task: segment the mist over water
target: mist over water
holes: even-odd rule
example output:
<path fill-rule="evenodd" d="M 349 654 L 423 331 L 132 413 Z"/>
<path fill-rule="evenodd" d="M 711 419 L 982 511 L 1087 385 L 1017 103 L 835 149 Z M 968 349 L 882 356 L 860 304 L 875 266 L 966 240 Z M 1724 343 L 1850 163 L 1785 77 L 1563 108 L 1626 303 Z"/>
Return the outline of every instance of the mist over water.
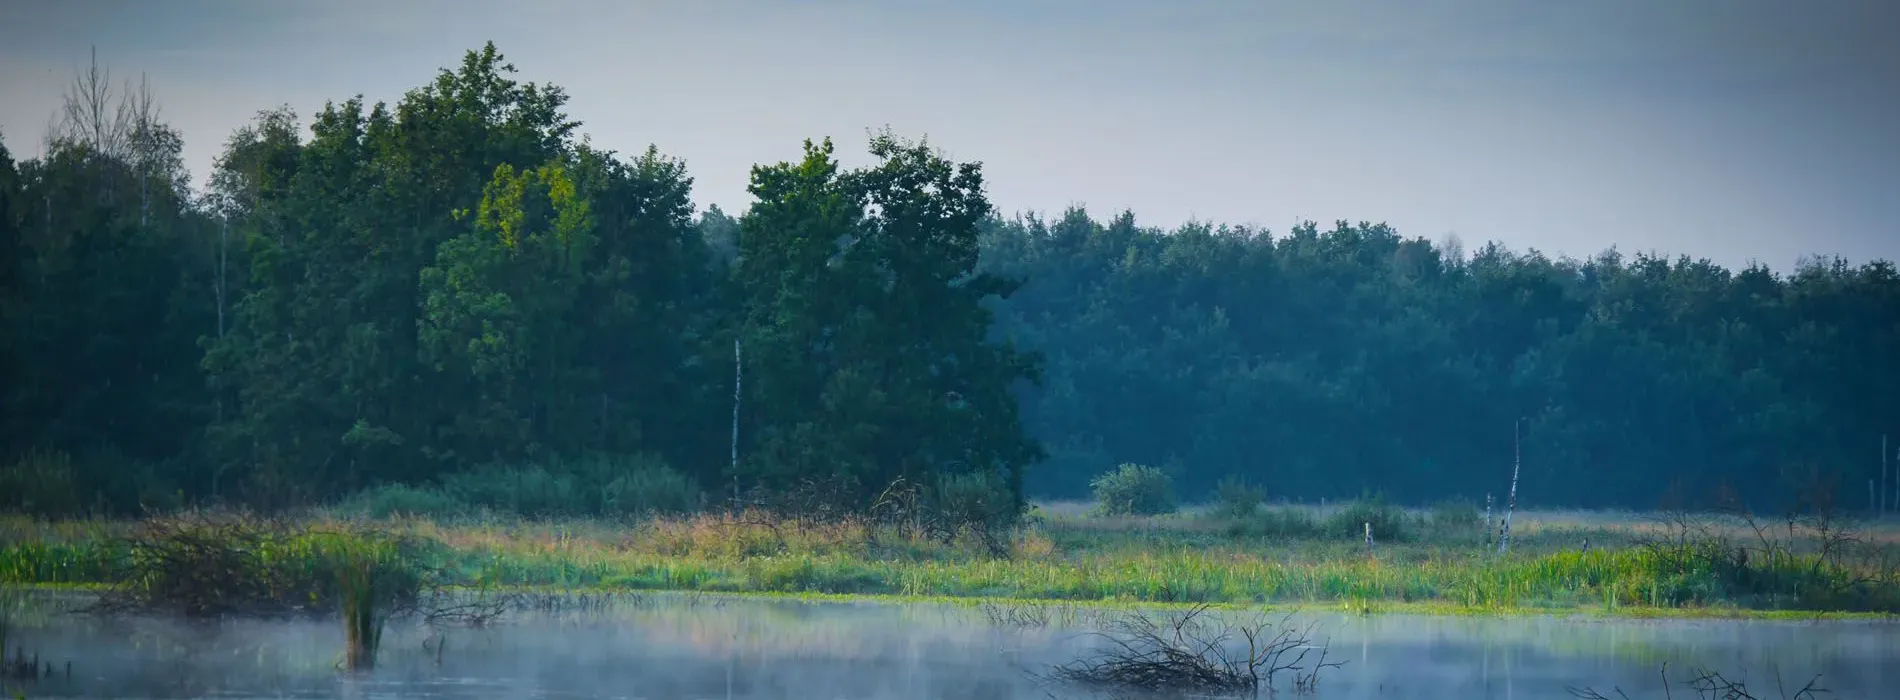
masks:
<path fill-rule="evenodd" d="M 1079 690 L 1040 683 L 1029 674 L 1076 658 L 1098 642 L 1075 628 L 998 629 L 974 609 L 949 606 L 706 598 L 660 595 L 602 609 L 559 613 L 517 613 L 487 629 L 449 628 L 439 637 L 413 622 L 391 622 L 375 671 L 357 675 L 337 671 L 343 647 L 342 627 L 334 621 L 230 621 L 198 625 L 155 619 L 108 620 L 56 612 L 21 620 L 9 641 L 53 664 L 59 674 L 72 661 L 72 679 L 57 676 L 24 686 L 30 697 L 561 698 L 739 699 L 842 698 L 856 700 L 1095 697 Z M 1657 669 L 1666 661 L 1677 684 L 1695 667 L 1709 667 L 1774 695 L 1773 672 L 1778 669 L 1792 692 L 1816 672 L 1839 698 L 1880 698 L 1900 681 L 1900 625 L 1883 622 L 1789 622 L 1355 616 L 1327 612 L 1300 615 L 1297 621 L 1316 621 L 1331 658 L 1349 662 L 1322 675 L 1316 698 L 1567 698 L 1569 686 L 1620 687 L 1635 698 L 1662 697 Z"/>

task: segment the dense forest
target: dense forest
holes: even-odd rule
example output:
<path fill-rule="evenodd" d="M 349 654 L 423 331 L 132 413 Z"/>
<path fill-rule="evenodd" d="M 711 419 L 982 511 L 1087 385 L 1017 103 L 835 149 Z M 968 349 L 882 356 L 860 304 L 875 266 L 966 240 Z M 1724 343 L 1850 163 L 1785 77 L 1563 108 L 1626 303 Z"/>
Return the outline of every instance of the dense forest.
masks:
<path fill-rule="evenodd" d="M 1083 497 L 1092 477 L 1125 462 L 1163 467 L 1191 499 L 1233 474 L 1265 486 L 1270 497 L 1313 500 L 1376 492 L 1409 504 L 1504 492 L 1520 434 L 1524 504 L 1652 508 L 1669 493 L 1777 498 L 1788 485 L 1820 477 L 1857 508 L 1882 469 L 1881 434 L 1900 435 L 1900 278 L 1890 262 L 1811 261 L 1787 276 L 1758 265 L 1733 272 L 1707 261 L 1605 252 L 1584 260 L 1407 238 L 1383 224 L 1302 225 L 1286 233 L 1193 223 L 1170 232 L 1073 208 L 1054 218 L 994 211 L 979 166 L 884 132 L 868 140 L 873 166 L 842 169 L 828 139 L 751 172 L 752 205 L 739 215 L 693 205 L 687 165 L 652 148 L 631 156 L 600 150 L 581 137 L 560 87 L 519 82 L 491 44 L 390 105 L 354 98 L 329 104 L 305 123 L 287 108 L 263 112 L 228 139 L 204 190 L 195 190 L 149 89 L 117 86 L 99 69 L 79 74 L 40 158 L 20 160 L 0 146 L 0 471 L 1 508 L 126 511 L 217 500 L 270 507 L 329 501 L 381 483 L 425 484 L 526 464 L 590 475 L 600 489 L 664 471 L 708 495 L 808 490 L 863 505 L 895 481 L 956 484 L 1022 497 Z"/>

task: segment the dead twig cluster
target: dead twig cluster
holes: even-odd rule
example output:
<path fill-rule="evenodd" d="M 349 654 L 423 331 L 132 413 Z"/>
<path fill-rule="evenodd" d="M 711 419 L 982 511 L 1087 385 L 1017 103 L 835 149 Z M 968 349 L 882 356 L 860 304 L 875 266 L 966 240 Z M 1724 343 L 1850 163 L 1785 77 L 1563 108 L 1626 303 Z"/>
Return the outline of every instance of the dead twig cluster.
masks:
<path fill-rule="evenodd" d="M 1728 679 L 1718 672 L 1707 670 L 1698 670 L 1693 677 L 1683 683 L 1701 700 L 1767 700 L 1750 692 L 1745 682 Z M 1777 670 L 1773 676 L 1778 697 L 1782 700 L 1816 700 L 1832 692 L 1819 685 L 1821 676 L 1817 674 L 1790 695 Z M 1614 697 L 1603 694 L 1591 688 L 1572 688 L 1567 689 L 1573 697 L 1583 700 L 1631 700 L 1620 688 L 1612 688 Z M 1660 669 L 1661 684 L 1666 700 L 1673 700 L 1667 664 Z"/>
<path fill-rule="evenodd" d="M 301 612 L 311 600 L 292 600 L 286 593 L 311 587 L 290 566 L 273 566 L 267 553 L 291 538 L 287 524 L 271 519 L 190 515 L 149 519 L 121 542 L 124 554 L 113 577 L 116 584 L 87 611 L 105 614 L 169 611 L 186 617 L 209 617 L 227 614 L 271 615 Z"/>
<path fill-rule="evenodd" d="M 503 591 L 485 587 L 471 592 L 457 592 L 441 586 L 431 586 L 415 605 L 396 614 L 414 614 L 422 624 L 434 628 L 449 627 L 486 628 L 502 621 L 508 614 L 528 612 L 545 615 L 572 614 L 599 614 L 617 603 L 645 604 L 647 600 L 641 595 L 592 592 L 535 592 Z"/>
<path fill-rule="evenodd" d="M 977 607 L 991 626 L 1009 629 L 1039 629 L 1048 627 L 1053 619 L 1048 606 L 1025 604 L 1005 604 L 985 601 Z"/>
<path fill-rule="evenodd" d="M 577 614 L 586 615 L 597 615 L 605 612 L 614 605 L 643 606 L 649 604 L 648 597 L 635 593 L 597 592 L 537 592 L 513 596 L 512 601 L 515 611 L 527 611 L 545 615 Z"/>
<path fill-rule="evenodd" d="M 1110 618 L 1105 629 L 1094 634 L 1107 641 L 1103 648 L 1089 657 L 1054 667 L 1043 679 L 1120 692 L 1204 694 L 1226 696 L 1253 696 L 1262 689 L 1273 690 L 1274 677 L 1285 672 L 1293 675 L 1295 692 L 1309 692 L 1315 688 L 1322 669 L 1342 667 L 1344 661 L 1328 661 L 1326 645 L 1312 643 L 1313 625 L 1293 627 L 1290 614 L 1276 622 L 1258 616 L 1245 622 L 1230 623 L 1217 620 L 1203 604 L 1183 611 L 1165 615 L 1131 614 Z"/>
<path fill-rule="evenodd" d="M 428 595 L 415 609 L 424 624 L 432 627 L 449 626 L 462 626 L 476 628 L 486 627 L 497 621 L 511 609 L 517 606 L 520 594 L 483 591 L 473 596 L 458 597 L 440 587 L 432 587 Z"/>
<path fill-rule="evenodd" d="M 978 543 L 993 557 L 1004 558 L 1010 556 L 1012 536 L 1021 520 L 1021 508 L 992 474 L 946 474 L 928 485 L 899 475 L 866 505 L 850 501 L 850 495 L 858 492 L 858 482 L 848 479 L 804 479 L 786 489 L 775 491 L 755 490 L 746 497 L 731 499 L 729 513 L 721 525 L 732 529 L 768 532 L 782 549 L 790 534 L 808 530 L 819 530 L 843 523 L 864 526 L 863 532 L 875 546 L 883 533 L 894 533 L 900 541 L 917 538 L 949 544 L 964 536 Z"/>
<path fill-rule="evenodd" d="M 312 532 L 281 520 L 244 515 L 193 513 L 179 516 L 149 519 L 117 543 L 111 588 L 82 611 L 104 615 L 162 613 L 191 618 L 209 618 L 230 615 L 265 617 L 330 614 L 338 609 L 347 590 L 344 574 L 367 565 L 378 609 L 401 613 L 414 607 L 426 574 L 410 560 L 407 542 L 378 531 L 362 530 Z M 362 559 L 363 550 L 385 551 L 383 555 Z"/>
<path fill-rule="evenodd" d="M 1076 627 L 1090 617 L 1088 612 L 1073 606 L 1034 602 L 1003 602 L 985 601 L 977 606 L 979 612 L 992 627 L 1007 629 L 1042 629 L 1052 627 Z"/>
<path fill-rule="evenodd" d="M 1006 491 L 992 479 L 978 474 L 942 476 L 933 486 L 926 486 L 899 476 L 880 494 L 867 511 L 871 522 L 890 527 L 903 535 L 917 535 L 948 544 L 965 535 L 974 538 L 992 557 L 1007 558 L 1010 554 L 1010 537 L 1022 515 Z"/>

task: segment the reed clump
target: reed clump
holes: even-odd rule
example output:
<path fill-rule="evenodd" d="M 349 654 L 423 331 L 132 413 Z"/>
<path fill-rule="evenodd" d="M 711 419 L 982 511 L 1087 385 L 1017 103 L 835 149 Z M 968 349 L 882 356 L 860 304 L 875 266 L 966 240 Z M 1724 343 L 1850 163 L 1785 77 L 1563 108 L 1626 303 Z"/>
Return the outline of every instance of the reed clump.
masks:
<path fill-rule="evenodd" d="M 385 623 L 391 615 L 414 604 L 421 584 L 415 567 L 405 560 L 403 552 L 385 540 L 359 536 L 340 539 L 328 554 L 337 573 L 337 591 L 346 640 L 345 666 L 353 671 L 373 668 Z"/>

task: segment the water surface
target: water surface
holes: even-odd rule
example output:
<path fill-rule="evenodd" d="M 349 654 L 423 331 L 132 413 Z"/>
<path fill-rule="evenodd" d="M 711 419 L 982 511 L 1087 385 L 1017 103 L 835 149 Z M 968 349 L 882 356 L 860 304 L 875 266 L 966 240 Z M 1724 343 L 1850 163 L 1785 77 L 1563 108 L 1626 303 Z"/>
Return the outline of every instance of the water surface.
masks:
<path fill-rule="evenodd" d="M 437 698 L 851 699 L 856 700 L 1094 697 L 1081 691 L 1038 681 L 1033 675 L 1089 652 L 1100 641 L 1082 633 L 1087 619 L 1058 617 L 1048 628 L 997 627 L 981 611 L 967 607 L 657 595 L 564 611 L 520 611 L 485 629 L 451 628 L 439 633 L 413 623 L 391 623 L 376 669 L 363 674 L 340 673 L 343 632 L 336 621 L 233 621 L 192 625 L 152 618 L 105 620 L 73 614 L 37 614 L 16 622 L 11 642 L 53 664 L 56 677 L 21 686 L 30 697 Z M 1688 680 L 1691 667 L 1719 668 L 1732 678 L 1746 678 L 1759 697 L 1775 697 L 1773 672 L 1779 671 L 1790 692 L 1816 673 L 1840 698 L 1883 698 L 1900 682 L 1900 624 L 1868 621 L 1603 620 L 1538 617 L 1491 618 L 1313 613 L 1295 619 L 1315 623 L 1332 659 L 1347 663 L 1323 673 L 1315 698 L 1342 700 L 1366 698 L 1568 698 L 1571 686 L 1620 687 L 1634 698 L 1663 697 L 1658 670 L 1666 662 L 1676 683 Z M 1693 695 L 1678 685 L 1676 697 Z"/>

